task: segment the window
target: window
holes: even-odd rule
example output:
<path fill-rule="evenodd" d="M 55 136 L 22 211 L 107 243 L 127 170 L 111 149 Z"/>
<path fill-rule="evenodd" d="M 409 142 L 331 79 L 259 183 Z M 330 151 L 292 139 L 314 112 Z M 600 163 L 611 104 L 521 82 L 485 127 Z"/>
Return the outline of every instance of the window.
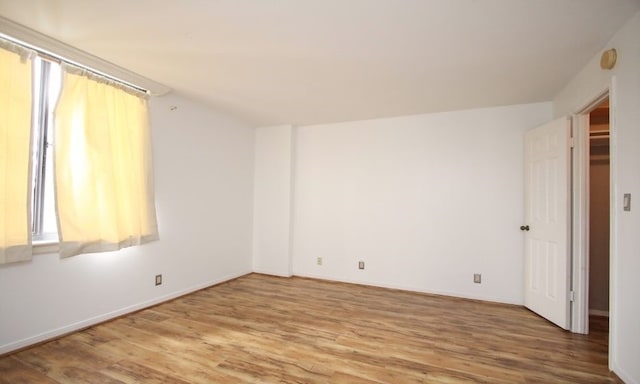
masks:
<path fill-rule="evenodd" d="M 32 237 L 34 242 L 54 242 L 58 240 L 56 219 L 53 174 L 53 112 L 60 92 L 61 82 L 61 69 L 59 64 L 36 57 L 33 62 L 32 136 L 32 179 L 31 202 L 31 219 Z"/>
<path fill-rule="evenodd" d="M 33 243 L 54 242 L 61 258 L 86 253 L 111 251 L 159 239 L 155 211 L 148 104 L 148 94 L 144 91 L 60 59 L 51 63 L 51 56 L 0 39 L 0 138 L 0 203 L 0 264 L 31 260 Z"/>

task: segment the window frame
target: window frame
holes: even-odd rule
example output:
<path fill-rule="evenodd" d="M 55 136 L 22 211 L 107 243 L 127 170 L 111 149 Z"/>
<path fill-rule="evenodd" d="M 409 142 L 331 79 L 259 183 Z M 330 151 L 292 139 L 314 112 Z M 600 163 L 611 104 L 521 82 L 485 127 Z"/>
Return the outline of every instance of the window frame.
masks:
<path fill-rule="evenodd" d="M 53 113 L 60 90 L 60 81 L 54 85 L 54 66 L 58 67 L 57 72 L 60 77 L 59 65 L 41 57 L 35 57 L 33 61 L 32 74 L 33 83 L 32 88 L 33 93 L 32 106 L 32 183 L 30 200 L 31 208 L 31 229 L 32 241 L 34 245 L 45 244 L 53 244 L 58 242 L 57 225 L 54 232 L 45 230 L 45 220 L 53 220 L 57 222 L 55 215 L 55 209 L 49 209 L 49 214 L 53 213 L 54 217 L 47 217 L 47 207 L 55 201 L 53 193 L 47 193 L 47 184 L 52 183 L 53 171 L 53 158 L 49 156 L 53 150 Z"/>

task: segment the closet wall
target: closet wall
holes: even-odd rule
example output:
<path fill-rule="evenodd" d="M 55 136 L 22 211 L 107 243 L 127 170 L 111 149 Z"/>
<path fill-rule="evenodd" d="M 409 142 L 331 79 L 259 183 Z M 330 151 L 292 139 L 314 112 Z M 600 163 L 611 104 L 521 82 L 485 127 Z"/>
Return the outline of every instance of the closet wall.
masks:
<path fill-rule="evenodd" d="M 591 125 L 590 130 L 590 244 L 589 248 L 590 262 L 589 293 L 589 308 L 591 314 L 600 315 L 608 315 L 609 307 L 609 232 L 610 202 L 609 190 L 610 186 L 609 157 L 609 109 L 607 101 L 590 114 Z"/>

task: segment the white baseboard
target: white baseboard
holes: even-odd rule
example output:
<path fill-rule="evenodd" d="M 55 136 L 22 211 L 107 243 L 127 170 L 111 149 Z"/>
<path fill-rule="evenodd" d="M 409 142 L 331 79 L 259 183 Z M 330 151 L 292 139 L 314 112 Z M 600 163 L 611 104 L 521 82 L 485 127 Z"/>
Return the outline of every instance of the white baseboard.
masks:
<path fill-rule="evenodd" d="M 254 268 L 253 271 L 254 273 L 268 275 L 282 277 L 290 277 L 294 276 L 290 273 L 286 274 L 284 274 L 278 271 L 273 271 L 264 269 Z"/>
<path fill-rule="evenodd" d="M 371 286 L 385 288 L 414 292 L 460 298 L 506 304 L 521 306 L 524 304 L 519 301 L 515 301 L 507 298 L 481 295 L 471 295 L 458 292 L 435 290 L 431 290 L 401 285 L 383 283 L 365 280 L 338 278 L 313 274 L 299 274 L 294 272 L 293 276 L 303 277 L 354 284 Z"/>
<path fill-rule="evenodd" d="M 605 317 L 609 317 L 609 311 L 600 310 L 594 309 L 589 309 L 589 315 L 600 316 Z"/>
<path fill-rule="evenodd" d="M 611 368 L 612 372 L 614 372 L 624 383 L 629 384 L 639 384 L 640 382 L 637 381 L 629 375 L 626 371 L 622 369 L 614 363 Z"/>
<path fill-rule="evenodd" d="M 190 293 L 222 283 L 251 273 L 251 270 L 246 272 L 229 275 L 184 289 L 177 291 L 146 301 L 93 317 L 68 325 L 41 333 L 37 335 L 13 342 L 0 346 L 0 355 L 1 355 L 36 344 L 57 338 L 76 331 L 119 317 L 146 308 L 165 302 Z"/>

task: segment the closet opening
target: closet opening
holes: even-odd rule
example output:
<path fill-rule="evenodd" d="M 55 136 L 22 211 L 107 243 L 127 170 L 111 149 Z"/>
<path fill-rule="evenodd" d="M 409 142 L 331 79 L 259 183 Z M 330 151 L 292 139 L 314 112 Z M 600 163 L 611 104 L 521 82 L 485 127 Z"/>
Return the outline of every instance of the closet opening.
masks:
<path fill-rule="evenodd" d="M 609 333 L 610 261 L 610 131 L 609 98 L 607 98 L 595 107 L 589 114 L 589 230 L 588 234 L 589 274 L 588 299 L 589 326 L 590 332 Z"/>

